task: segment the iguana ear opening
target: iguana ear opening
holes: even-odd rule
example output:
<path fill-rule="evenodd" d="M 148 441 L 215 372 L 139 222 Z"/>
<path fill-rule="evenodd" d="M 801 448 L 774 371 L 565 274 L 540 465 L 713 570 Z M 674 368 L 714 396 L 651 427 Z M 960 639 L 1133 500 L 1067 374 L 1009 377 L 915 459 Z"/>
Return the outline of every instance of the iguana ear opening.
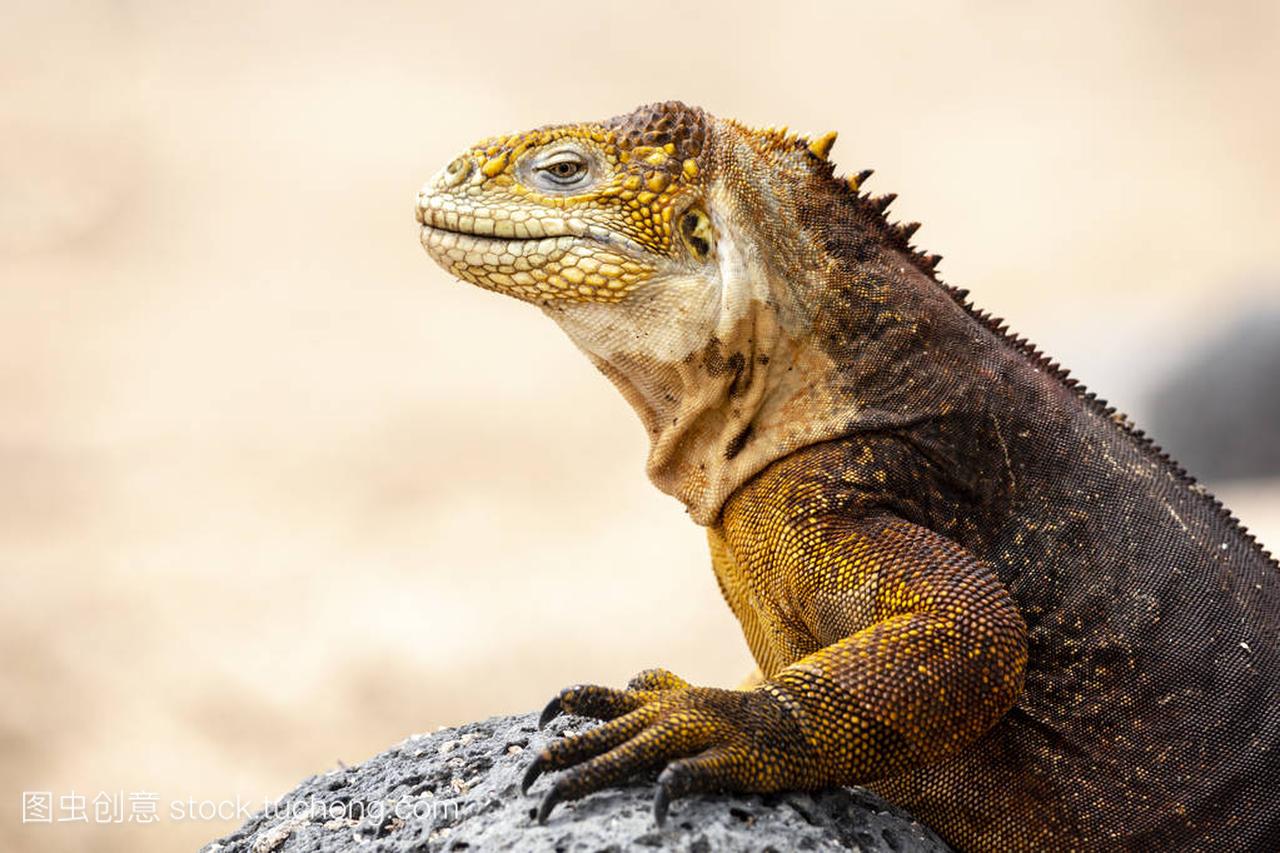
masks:
<path fill-rule="evenodd" d="M 700 262 L 705 262 L 713 256 L 715 248 L 715 235 L 709 215 L 700 206 L 687 209 L 680 217 L 679 230 L 684 243 L 693 257 Z"/>

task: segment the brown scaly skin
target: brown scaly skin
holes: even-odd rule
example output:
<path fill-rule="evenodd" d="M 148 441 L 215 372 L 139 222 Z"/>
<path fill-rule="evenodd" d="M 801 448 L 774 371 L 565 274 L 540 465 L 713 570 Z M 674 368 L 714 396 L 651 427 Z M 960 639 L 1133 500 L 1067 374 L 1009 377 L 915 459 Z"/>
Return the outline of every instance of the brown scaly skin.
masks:
<path fill-rule="evenodd" d="M 890 226 L 882 215 L 891 198 L 859 195 L 863 175 L 837 180 L 827 159 L 834 134 L 811 141 L 773 130 L 755 131 L 673 102 L 596 124 L 567 125 L 483 141 L 457 159 L 418 196 L 423 243 L 438 262 L 462 279 L 537 304 L 562 326 L 635 407 L 651 438 L 648 474 L 707 527 L 715 573 L 764 677 L 743 691 L 694 687 L 661 669 L 642 673 L 624 690 L 589 685 L 566 688 L 547 708 L 607 721 L 540 753 L 525 781 L 559 770 L 538 814 L 649 768 L 662 768 L 654 807 L 661 822 L 672 798 L 704 790 L 759 791 L 864 783 L 910 809 L 958 847 L 972 850 L 1280 849 L 1280 569 L 1218 503 L 1123 419 L 932 275 L 938 258 L 918 254 L 908 245 L 915 226 Z"/>

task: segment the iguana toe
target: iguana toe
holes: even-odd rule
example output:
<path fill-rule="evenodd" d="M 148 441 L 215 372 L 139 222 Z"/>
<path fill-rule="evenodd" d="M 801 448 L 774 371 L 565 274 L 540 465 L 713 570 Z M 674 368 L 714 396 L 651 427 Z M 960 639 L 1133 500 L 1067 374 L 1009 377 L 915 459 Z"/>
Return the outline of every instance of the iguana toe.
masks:
<path fill-rule="evenodd" d="M 640 691 L 624 690 L 596 685 L 574 685 L 564 689 L 546 705 L 539 719 L 539 727 L 543 727 L 554 718 L 563 714 L 571 714 L 604 721 L 611 720 L 630 712 L 641 706 L 652 697 L 654 691 Z"/>
<path fill-rule="evenodd" d="M 648 691 L 682 689 L 691 687 L 690 683 L 664 668 L 652 668 L 640 672 L 627 683 L 627 691 Z"/>

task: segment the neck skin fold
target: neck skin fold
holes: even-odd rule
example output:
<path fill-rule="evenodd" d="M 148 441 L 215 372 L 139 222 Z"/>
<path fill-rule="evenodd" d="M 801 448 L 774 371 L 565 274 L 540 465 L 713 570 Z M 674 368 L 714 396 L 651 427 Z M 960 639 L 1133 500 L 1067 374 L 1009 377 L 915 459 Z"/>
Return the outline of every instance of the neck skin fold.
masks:
<path fill-rule="evenodd" d="M 822 377 L 833 376 L 834 367 L 828 356 L 813 346 L 808 321 L 786 323 L 787 308 L 778 297 L 789 289 L 769 280 L 768 268 L 747 244 L 736 240 L 731 222 L 717 221 L 716 270 L 653 282 L 634 295 L 635 305 L 554 304 L 546 309 L 616 386 L 638 414 L 651 440 L 646 472 L 658 488 L 682 501 L 697 524 L 713 525 L 729 496 L 768 464 L 800 448 L 839 436 L 852 419 L 849 399 L 838 400 Z"/>

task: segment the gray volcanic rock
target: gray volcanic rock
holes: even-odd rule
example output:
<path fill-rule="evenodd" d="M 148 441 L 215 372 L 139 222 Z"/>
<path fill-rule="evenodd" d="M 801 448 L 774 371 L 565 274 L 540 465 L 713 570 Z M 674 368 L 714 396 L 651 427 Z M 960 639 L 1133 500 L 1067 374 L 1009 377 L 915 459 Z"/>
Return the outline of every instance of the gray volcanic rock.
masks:
<path fill-rule="evenodd" d="M 869 792 L 844 787 L 814 794 L 792 793 L 768 796 L 697 796 L 673 801 L 665 828 L 659 830 L 652 815 L 653 775 L 578 801 L 559 805 L 545 826 L 538 826 L 531 814 L 549 783 L 544 776 L 525 797 L 519 790 L 520 779 L 533 754 L 554 737 L 594 725 L 581 718 L 563 717 L 539 732 L 534 714 L 495 718 L 413 737 L 360 765 L 313 776 L 235 832 L 202 848 L 204 853 L 288 853 L 292 851 L 359 851 L 363 853 L 513 850 L 594 851 L 652 850 L 719 851 L 855 850 L 930 853 L 949 850 L 931 831 Z"/>

